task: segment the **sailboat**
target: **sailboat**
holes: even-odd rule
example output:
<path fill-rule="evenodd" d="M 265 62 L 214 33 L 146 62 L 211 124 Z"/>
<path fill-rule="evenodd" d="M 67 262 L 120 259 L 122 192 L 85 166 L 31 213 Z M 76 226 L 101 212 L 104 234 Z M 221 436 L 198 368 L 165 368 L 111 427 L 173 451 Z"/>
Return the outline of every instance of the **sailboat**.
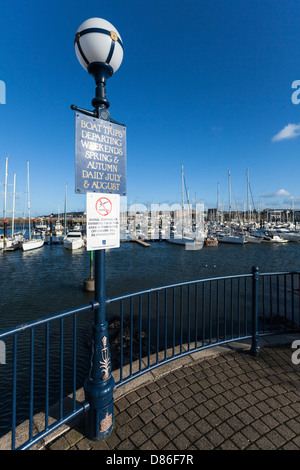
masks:
<path fill-rule="evenodd" d="M 44 245 L 44 240 L 41 238 L 32 238 L 31 232 L 30 213 L 30 201 L 29 180 L 29 160 L 27 163 L 27 175 L 28 195 L 28 223 L 29 239 L 24 239 L 19 242 L 19 247 L 24 251 L 29 251 L 40 248 Z"/>
<path fill-rule="evenodd" d="M 8 159 L 6 157 L 5 164 L 5 174 L 4 193 L 4 201 L 3 220 L 5 224 L 6 222 L 6 205 L 7 187 L 7 163 Z M 0 239 L 0 249 L 2 249 L 4 248 L 6 244 L 5 235 L 3 234 Z"/>
<path fill-rule="evenodd" d="M 16 174 L 14 174 L 14 180 L 13 199 L 13 203 L 12 224 L 11 233 L 8 237 L 4 235 L 1 239 L 1 247 L 6 251 L 14 251 L 19 248 L 18 243 L 21 238 L 23 237 L 23 232 L 15 233 L 14 228 L 14 222 L 15 202 L 15 198 L 16 178 Z M 5 167 L 5 172 L 4 195 L 4 204 L 3 219 L 6 223 L 6 213 L 7 191 L 8 168 L 8 158 L 6 158 Z"/>
<path fill-rule="evenodd" d="M 22 238 L 24 234 L 24 232 L 16 232 L 16 234 L 14 228 L 15 208 L 15 202 L 16 182 L 16 174 L 14 174 L 13 194 L 13 198 L 12 219 L 12 223 L 11 234 L 6 241 L 6 246 L 5 251 L 14 251 L 18 249 L 19 249 L 19 242 Z"/>
<path fill-rule="evenodd" d="M 256 236 L 251 233 L 249 228 L 251 224 L 251 214 L 249 202 L 249 191 L 250 187 L 249 178 L 249 169 L 247 169 L 247 213 L 248 229 L 244 233 L 245 238 L 246 242 L 258 244 L 262 242 L 263 238 L 262 236 Z"/>
<path fill-rule="evenodd" d="M 230 170 L 228 170 L 229 190 L 229 234 L 227 233 L 221 233 L 217 235 L 218 242 L 223 243 L 227 243 L 242 244 L 246 243 L 245 237 L 243 236 L 232 234 L 231 219 L 231 177 Z"/>
<path fill-rule="evenodd" d="M 176 238 L 176 235 L 173 231 L 173 237 L 166 239 L 167 242 L 179 245 L 183 245 L 187 248 L 191 248 L 192 250 L 192 246 L 197 244 L 197 249 L 202 248 L 203 244 L 204 241 L 195 241 L 195 238 L 188 236 L 185 235 L 184 228 L 184 177 L 183 164 L 182 166 L 182 170 L 181 174 L 182 180 L 182 199 L 181 218 L 182 216 L 181 225 L 182 223 L 181 232 L 181 237 Z"/>

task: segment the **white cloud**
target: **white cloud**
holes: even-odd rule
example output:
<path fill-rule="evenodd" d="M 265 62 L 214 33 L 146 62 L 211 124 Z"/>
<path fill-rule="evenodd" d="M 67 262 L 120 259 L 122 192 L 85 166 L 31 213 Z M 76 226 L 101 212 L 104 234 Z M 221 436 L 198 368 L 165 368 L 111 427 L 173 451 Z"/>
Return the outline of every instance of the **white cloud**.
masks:
<path fill-rule="evenodd" d="M 287 190 L 283 189 L 281 189 L 277 191 L 272 193 L 267 194 L 263 194 L 261 197 L 267 198 L 280 197 L 285 196 L 289 196 L 290 194 Z"/>
<path fill-rule="evenodd" d="M 281 190 L 277 191 L 276 196 L 289 196 L 290 194 L 289 192 L 284 189 L 279 189 Z"/>
<path fill-rule="evenodd" d="M 294 138 L 298 137 L 300 134 L 300 123 L 298 124 L 289 124 L 282 129 L 279 133 L 275 135 L 272 139 L 273 142 L 278 141 Z"/>

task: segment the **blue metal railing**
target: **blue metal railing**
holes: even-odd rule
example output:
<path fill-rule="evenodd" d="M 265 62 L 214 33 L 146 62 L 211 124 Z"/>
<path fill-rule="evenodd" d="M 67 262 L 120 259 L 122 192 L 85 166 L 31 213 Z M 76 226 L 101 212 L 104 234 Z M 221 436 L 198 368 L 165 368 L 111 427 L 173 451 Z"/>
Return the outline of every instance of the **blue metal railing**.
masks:
<path fill-rule="evenodd" d="M 239 340 L 252 339 L 251 352 L 257 356 L 258 336 L 292 332 L 299 330 L 300 321 L 299 316 L 300 309 L 299 292 L 300 272 L 259 273 L 255 271 L 251 274 L 227 276 L 180 283 L 121 296 L 106 300 L 107 310 L 114 317 L 119 317 L 121 330 L 119 334 L 120 352 L 113 360 L 120 373 L 116 379 L 116 387 L 120 387 L 125 383 L 163 364 L 200 350 L 222 345 Z M 126 330 L 126 324 L 130 334 L 127 343 L 127 360 L 124 359 Z M 136 359 L 134 372 L 132 365 Z"/>
<path fill-rule="evenodd" d="M 251 339 L 251 354 L 258 355 L 258 336 L 299 331 L 300 317 L 300 301 L 299 296 L 300 272 L 259 273 L 256 267 L 250 274 L 227 276 L 179 283 L 106 299 L 106 316 L 110 324 L 109 337 L 113 374 L 117 388 L 149 371 L 178 358 L 200 350 L 240 340 Z M 88 373 L 89 359 L 86 344 L 90 333 L 93 311 L 99 308 L 99 303 L 93 302 L 88 305 L 20 326 L 0 333 L 0 340 L 5 342 L 7 354 L 6 366 L 0 366 L 0 381 L 1 395 L 7 398 L 0 401 L 1 421 L 5 421 L 10 430 L 11 449 L 27 449 L 70 420 L 88 410 L 90 405 L 84 398 L 78 399 L 77 394 Z M 37 431 L 34 427 L 34 417 L 38 413 L 43 413 L 44 424 Z M 17 426 L 26 420 L 26 430 L 22 443 L 16 432 Z M 58 404 L 56 416 L 51 407 L 53 403 Z M 11 403 L 9 409 L 3 405 L 4 401 Z"/>
<path fill-rule="evenodd" d="M 6 383 L 11 389 L 11 406 L 9 410 L 1 411 L 1 425 L 10 418 L 11 424 L 11 449 L 27 449 L 68 421 L 88 409 L 89 405 L 84 401 L 79 403 L 76 399 L 77 379 L 77 357 L 78 353 L 77 332 L 77 318 L 79 314 L 94 310 L 98 306 L 96 302 L 78 308 L 25 324 L 0 333 L 0 340 L 6 343 L 6 365 L 0 367 L 2 398 L 5 392 L 3 388 Z M 16 427 L 25 417 L 26 413 L 28 417 L 28 426 L 25 442 L 16 446 Z M 34 435 L 33 430 L 33 416 L 35 411 L 39 412 L 42 410 L 44 414 L 44 429 Z M 58 404 L 58 416 L 51 425 L 49 411 L 54 399 Z M 66 412 L 65 400 L 71 391 L 72 397 L 67 403 L 69 408 Z M 68 388 L 64 390 L 64 378 L 68 375 Z M 65 323 L 68 323 L 68 336 L 65 332 Z M 40 382 L 38 391 L 35 386 L 36 381 Z M 38 401 L 38 407 L 34 407 L 34 401 Z M 19 410 L 20 418 L 16 417 Z M 43 397 L 41 404 L 41 393 Z M 52 377 L 55 376 L 55 383 Z"/>

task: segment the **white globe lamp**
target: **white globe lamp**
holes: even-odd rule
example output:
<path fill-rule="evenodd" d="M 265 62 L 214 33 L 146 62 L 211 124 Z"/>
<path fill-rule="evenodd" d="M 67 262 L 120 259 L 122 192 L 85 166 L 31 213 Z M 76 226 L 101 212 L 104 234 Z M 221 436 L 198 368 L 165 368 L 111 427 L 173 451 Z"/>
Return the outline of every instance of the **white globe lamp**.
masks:
<path fill-rule="evenodd" d="M 112 76 L 119 68 L 123 59 L 123 44 L 119 33 L 113 25 L 104 19 L 98 18 L 90 18 L 82 23 L 77 30 L 74 43 L 76 55 L 80 64 L 94 77 L 96 84 L 96 96 L 91 103 L 98 112 L 101 108 L 108 108 L 110 104 L 106 98 L 106 89 L 105 91 L 106 80 Z"/>

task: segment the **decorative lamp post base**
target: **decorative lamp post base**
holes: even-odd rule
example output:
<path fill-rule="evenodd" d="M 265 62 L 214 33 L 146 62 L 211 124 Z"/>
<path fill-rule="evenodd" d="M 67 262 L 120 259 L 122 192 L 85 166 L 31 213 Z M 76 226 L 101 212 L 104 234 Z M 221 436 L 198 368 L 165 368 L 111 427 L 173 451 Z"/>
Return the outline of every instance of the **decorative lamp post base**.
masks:
<path fill-rule="evenodd" d="M 114 414 L 114 409 L 113 392 L 115 384 L 113 377 L 111 375 L 110 378 L 102 383 L 96 382 L 96 383 L 88 379 L 84 385 L 86 400 L 90 403 L 90 408 L 86 416 L 86 432 L 89 439 L 94 441 L 103 440 L 107 438 L 113 430 Z"/>
<path fill-rule="evenodd" d="M 114 407 L 113 395 L 115 384 L 114 379 L 111 373 L 111 361 L 108 338 L 108 327 L 107 322 L 97 323 L 98 316 L 96 313 L 96 321 L 93 325 L 93 336 L 92 347 L 91 368 L 90 375 L 84 385 L 85 397 L 90 406 L 88 413 L 87 411 L 86 430 L 88 438 L 96 441 L 105 439 L 112 431 L 113 427 Z"/>

